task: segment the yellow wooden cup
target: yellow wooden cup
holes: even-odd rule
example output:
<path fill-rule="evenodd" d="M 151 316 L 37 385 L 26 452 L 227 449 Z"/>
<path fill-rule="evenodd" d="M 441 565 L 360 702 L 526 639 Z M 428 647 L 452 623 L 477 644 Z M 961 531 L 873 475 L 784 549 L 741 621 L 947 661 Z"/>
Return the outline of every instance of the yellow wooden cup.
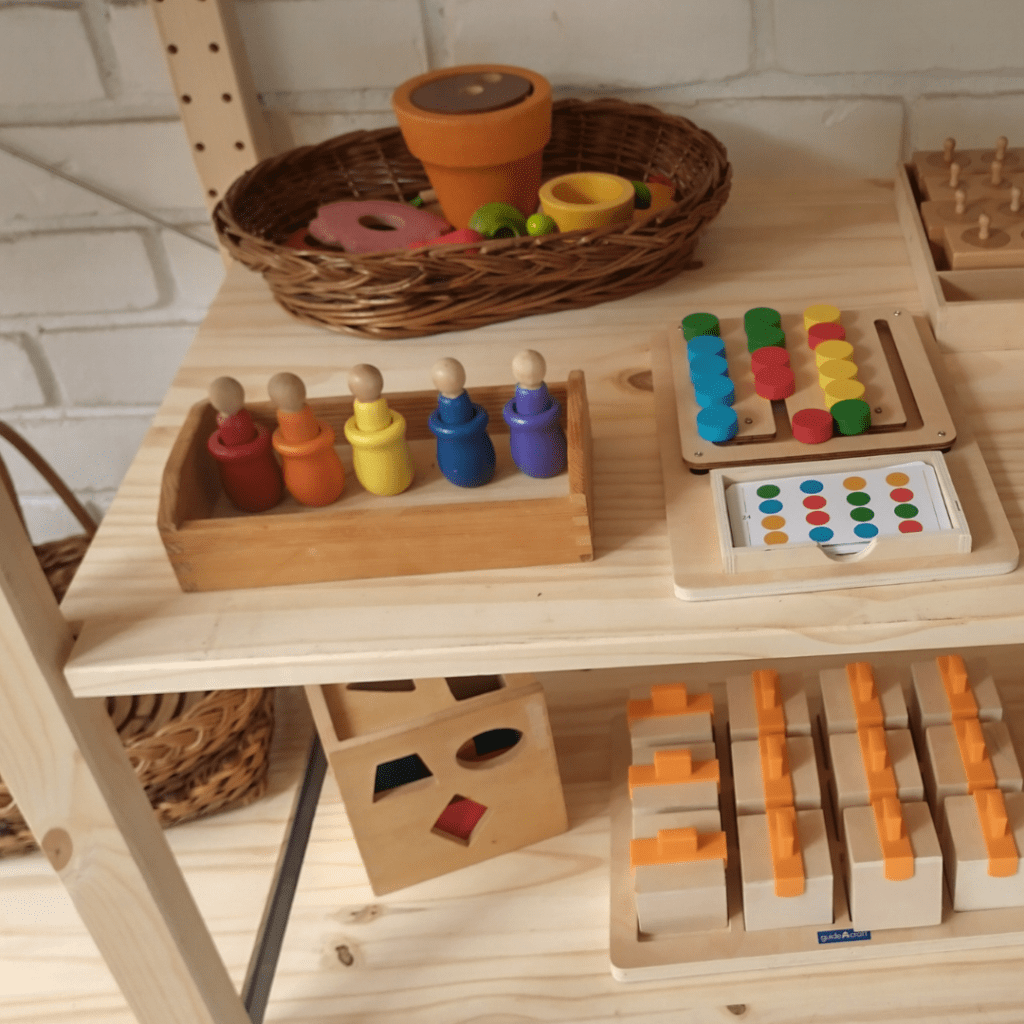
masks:
<path fill-rule="evenodd" d="M 550 180 L 541 186 L 539 196 L 543 212 L 554 220 L 562 232 L 601 227 L 605 225 L 630 222 L 634 205 L 634 188 L 630 181 L 620 176 L 601 172 L 573 172 Z"/>

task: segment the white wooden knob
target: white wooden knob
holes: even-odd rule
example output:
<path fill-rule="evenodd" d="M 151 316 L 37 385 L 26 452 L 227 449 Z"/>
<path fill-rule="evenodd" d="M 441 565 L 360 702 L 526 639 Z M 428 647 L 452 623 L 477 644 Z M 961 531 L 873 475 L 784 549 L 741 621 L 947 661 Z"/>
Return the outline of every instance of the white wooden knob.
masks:
<path fill-rule="evenodd" d="M 245 396 L 243 386 L 235 379 L 228 376 L 222 376 L 214 380 L 209 386 L 208 395 L 210 402 L 219 413 L 225 416 L 233 416 L 244 406 Z"/>
<path fill-rule="evenodd" d="M 1005 160 L 1006 151 L 1008 146 L 1008 140 L 1006 136 L 1000 136 L 997 140 L 995 150 L 995 159 L 1001 162 Z"/>
<path fill-rule="evenodd" d="M 543 357 L 537 352 L 533 350 L 523 350 L 515 356 L 512 363 L 513 375 L 520 386 L 530 390 L 538 389 L 543 382 L 546 370 L 546 363 Z"/>
<path fill-rule="evenodd" d="M 378 368 L 369 364 L 358 364 L 351 369 L 348 376 L 348 388 L 356 400 L 365 403 L 373 402 L 380 398 L 383 388 L 383 378 Z"/>
<path fill-rule="evenodd" d="M 989 232 L 991 220 L 989 216 L 983 213 L 979 217 L 978 224 L 979 240 L 985 241 L 989 239 Z"/>
<path fill-rule="evenodd" d="M 304 407 L 306 400 L 306 389 L 303 381 L 295 374 L 288 372 L 281 372 L 273 376 L 268 384 L 268 393 L 272 402 L 280 409 L 286 412 L 299 412 Z"/>
<path fill-rule="evenodd" d="M 1020 211 L 1022 189 L 1018 186 L 1013 186 L 1010 191 L 1010 211 L 1016 213 Z"/>
<path fill-rule="evenodd" d="M 966 200 L 966 195 L 964 191 L 958 189 L 955 193 L 955 212 L 958 216 L 965 212 Z"/>
<path fill-rule="evenodd" d="M 445 398 L 454 399 L 461 395 L 465 387 L 466 376 L 464 368 L 457 359 L 446 357 L 435 362 L 432 368 L 432 379 L 435 387 Z"/>

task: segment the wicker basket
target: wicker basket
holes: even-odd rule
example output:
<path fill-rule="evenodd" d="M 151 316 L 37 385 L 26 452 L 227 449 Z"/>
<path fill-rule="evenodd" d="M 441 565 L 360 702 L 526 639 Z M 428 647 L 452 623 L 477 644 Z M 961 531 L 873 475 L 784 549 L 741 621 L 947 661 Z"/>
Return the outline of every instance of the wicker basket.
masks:
<path fill-rule="evenodd" d="M 729 194 L 731 171 L 723 145 L 689 121 L 645 106 L 608 99 L 588 102 L 569 100 L 555 104 L 551 139 L 544 152 L 544 179 L 579 170 L 602 170 L 635 180 L 656 172 L 674 180 L 679 198 L 672 206 L 627 226 L 464 245 L 447 245 L 369 255 L 294 249 L 282 242 L 313 219 L 320 205 L 345 198 L 410 200 L 429 184 L 421 164 L 407 151 L 398 128 L 353 133 L 265 160 L 237 179 L 213 214 L 222 243 L 242 264 L 263 273 L 279 304 L 303 322 L 372 339 L 401 338 L 470 328 L 529 315 L 588 306 L 653 287 L 691 266 L 696 240 L 721 209 Z"/>
<path fill-rule="evenodd" d="M 161 823 L 167 825 L 250 803 L 266 792 L 273 723 L 273 691 L 253 689 L 106 698 L 107 709 Z M 35 551 L 58 600 L 62 598 L 97 528 L 89 515 L 49 464 L 22 436 L 0 420 L 0 436 L 9 442 L 44 476 L 82 525 L 85 533 L 35 546 Z M 32 851 L 37 846 L 9 790 L 0 778 L 0 857 Z M 0 457 L 0 484 L 7 489 L 20 515 L 21 509 L 7 469 Z"/>

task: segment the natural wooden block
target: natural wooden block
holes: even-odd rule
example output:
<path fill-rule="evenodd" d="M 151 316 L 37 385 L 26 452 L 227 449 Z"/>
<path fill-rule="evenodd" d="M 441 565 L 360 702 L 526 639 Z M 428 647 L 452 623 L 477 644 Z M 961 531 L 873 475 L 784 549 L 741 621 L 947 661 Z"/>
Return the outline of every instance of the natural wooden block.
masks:
<path fill-rule="evenodd" d="M 835 804 L 839 813 L 849 806 L 868 805 L 872 798 L 868 775 L 862 755 L 860 737 L 855 733 L 832 733 L 828 738 Z M 896 791 L 894 795 L 903 803 L 925 800 L 925 791 L 910 729 L 877 730 L 884 736 L 887 750 L 887 757 Z"/>
<path fill-rule="evenodd" d="M 797 830 L 804 867 L 805 884 L 803 893 L 797 896 L 777 897 L 769 842 L 767 818 L 764 814 L 743 815 L 737 822 L 742 883 L 744 926 L 748 932 L 808 925 L 830 924 L 833 920 L 834 883 L 829 844 L 823 812 L 819 809 L 798 810 L 796 814 Z"/>
<path fill-rule="evenodd" d="M 632 694 L 627 706 L 627 721 L 630 732 L 634 764 L 651 764 L 654 750 L 674 746 L 686 746 L 693 743 L 708 743 L 713 741 L 713 699 L 706 689 L 698 692 L 680 683 L 654 684 L 649 690 L 638 690 Z"/>
<path fill-rule="evenodd" d="M 459 488 L 447 480 L 436 465 L 436 443 L 426 423 L 437 402 L 436 391 L 386 394 L 390 408 L 404 416 L 416 474 L 412 486 L 401 494 L 383 498 L 363 491 L 352 471 L 350 446 L 335 445 L 346 469 L 345 491 L 335 504 L 319 509 L 305 508 L 288 496 L 275 509 L 255 515 L 240 514 L 224 498 L 215 462 L 206 449 L 207 438 L 216 427 L 216 413 L 209 401 L 197 403 L 188 415 L 164 468 L 157 526 L 182 590 L 201 591 L 586 561 L 592 559 L 592 485 L 590 422 L 583 373 L 574 370 L 566 383 L 547 383 L 551 396 L 560 403 L 568 444 L 568 471 L 550 479 L 534 479 L 519 472 L 511 458 L 502 407 L 514 394 L 514 387 L 474 387 L 472 399 L 487 410 L 498 461 L 494 481 L 480 488 Z M 342 439 L 344 424 L 352 414 L 351 397 L 309 399 L 311 411 Z M 272 431 L 276 426 L 275 408 L 267 402 L 246 404 L 255 423 Z"/>
<path fill-rule="evenodd" d="M 824 669 L 819 674 L 826 729 L 829 734 L 844 732 L 856 732 L 859 725 L 851 689 L 847 668 Z M 871 666 L 882 717 L 880 724 L 887 729 L 902 729 L 908 727 L 908 715 L 901 682 L 901 672 L 890 668 Z"/>
<path fill-rule="evenodd" d="M 943 241 L 946 228 L 959 226 L 964 229 L 977 225 L 979 215 L 990 210 L 989 199 L 981 195 L 973 195 L 968 202 L 965 191 L 962 211 L 957 211 L 958 204 L 955 197 L 939 200 L 929 200 L 921 203 L 920 212 L 924 227 L 929 240 L 941 246 Z"/>
<path fill-rule="evenodd" d="M 629 772 L 632 804 L 635 814 L 647 814 L 657 811 L 672 811 L 719 807 L 720 777 L 715 745 L 711 743 L 690 744 L 685 748 L 664 748 L 654 751 L 652 772 L 643 772 L 646 784 L 634 784 L 638 766 L 647 769 L 648 765 L 633 765 Z M 687 778 L 677 781 L 674 774 L 659 778 L 652 777 L 659 764 L 659 759 L 667 754 L 672 755 L 685 749 L 689 754 L 693 771 Z M 646 775 L 652 775 L 648 783 Z"/>
<path fill-rule="evenodd" d="M 941 833 L 944 827 L 944 802 L 948 796 L 969 794 L 970 789 L 954 725 L 938 725 L 925 729 L 925 748 L 921 761 L 922 773 L 928 799 L 933 809 L 936 826 Z M 986 758 L 990 761 L 995 786 L 1005 793 L 1020 792 L 1024 789 L 1021 772 L 1006 722 L 1001 721 L 980 722 L 980 731 L 984 741 Z"/>
<path fill-rule="evenodd" d="M 633 883 L 638 926 L 641 932 L 652 936 L 682 932 L 725 929 L 728 925 L 726 877 L 724 863 L 720 860 L 636 867 Z"/>
<path fill-rule="evenodd" d="M 949 725 L 954 717 L 945 685 L 936 659 L 911 664 L 912 685 L 909 706 L 910 722 L 915 736 L 922 749 L 924 745 L 924 731 L 934 725 Z M 986 660 L 981 658 L 974 658 L 963 661 L 967 672 L 967 685 L 973 700 L 975 716 L 982 721 L 995 721 L 1003 719 L 1003 710 L 996 685 Z M 956 717 L 968 717 L 966 713 L 962 715 L 958 713 Z"/>
<path fill-rule="evenodd" d="M 843 812 L 848 896 L 853 927 L 859 931 L 921 927 L 940 924 L 942 916 L 943 870 L 940 845 L 928 806 L 925 802 L 913 802 L 902 805 L 904 823 L 914 856 L 912 877 L 896 882 L 885 877 L 882 851 L 873 811 L 870 806 L 847 807 Z"/>
<path fill-rule="evenodd" d="M 393 891 L 559 834 L 567 827 L 566 813 L 542 687 L 535 680 L 514 684 L 457 702 L 455 706 L 393 727 L 348 738 L 339 734 L 322 687 L 307 687 L 307 696 L 373 890 L 377 894 Z"/>
<path fill-rule="evenodd" d="M 731 744 L 734 793 L 737 815 L 764 814 L 766 810 L 762 768 L 758 739 L 735 742 Z M 792 782 L 793 804 L 798 810 L 821 808 L 821 790 L 813 740 L 810 736 L 786 736 L 788 766 Z"/>
<path fill-rule="evenodd" d="M 954 270 L 1024 267 L 1024 238 L 1019 224 L 1003 225 L 999 219 L 990 219 L 988 227 L 980 223 L 980 216 L 973 225 L 949 225 L 944 228 L 942 244 L 948 264 Z"/>
<path fill-rule="evenodd" d="M 1024 793 L 1004 793 L 1003 797 L 1007 819 L 1007 829 L 1018 855 L 1016 870 L 1008 876 L 993 876 L 990 872 L 989 855 L 974 796 L 949 796 L 945 802 L 946 826 L 939 837 L 944 853 L 946 873 L 955 912 L 1024 906 L 1024 871 L 1019 856 L 1024 849 Z"/>
<path fill-rule="evenodd" d="M 755 689 L 752 674 L 726 678 L 726 690 L 728 713 L 729 737 L 732 742 L 756 739 L 759 734 L 760 721 L 755 700 Z M 779 713 L 784 721 L 784 731 L 787 736 L 809 736 L 811 732 L 810 716 L 802 678 L 796 673 L 783 673 L 778 675 Z"/>

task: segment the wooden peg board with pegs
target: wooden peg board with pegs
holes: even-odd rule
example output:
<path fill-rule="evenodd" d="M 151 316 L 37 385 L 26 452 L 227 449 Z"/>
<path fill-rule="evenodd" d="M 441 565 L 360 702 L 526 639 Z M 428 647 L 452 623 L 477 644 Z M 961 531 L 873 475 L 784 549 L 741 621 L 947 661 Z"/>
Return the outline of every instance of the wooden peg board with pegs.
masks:
<path fill-rule="evenodd" d="M 1024 267 L 1024 221 L 1020 220 L 1003 222 L 1003 218 L 995 218 L 983 212 L 970 224 L 946 225 L 943 231 L 942 244 L 949 266 L 954 270 Z"/>
<path fill-rule="evenodd" d="M 867 433 L 849 436 L 836 435 L 828 441 L 810 446 L 794 439 L 790 425 L 793 415 L 804 408 L 826 409 L 825 397 L 820 384 L 814 351 L 809 347 L 801 313 L 784 314 L 782 321 L 790 363 L 796 378 L 796 391 L 790 399 L 774 403 L 757 396 L 741 318 L 721 320 L 721 334 L 737 396 L 734 407 L 739 420 L 739 432 L 734 440 L 716 445 L 703 440 L 697 432 L 696 417 L 700 409 L 695 398 L 683 338 L 674 331 L 671 346 L 672 373 L 678 406 L 679 436 L 684 463 L 697 470 L 764 462 L 777 462 L 951 447 L 957 433 L 911 315 L 905 311 L 883 310 L 842 311 L 841 317 L 867 401 L 872 411 L 872 426 Z"/>
<path fill-rule="evenodd" d="M 236 178 L 272 153 L 269 131 L 260 106 L 236 18 L 233 0 L 150 0 L 150 6 L 159 32 L 180 111 L 208 208 L 212 211 Z"/>
<path fill-rule="evenodd" d="M 727 707 L 720 684 L 711 684 L 715 699 L 715 736 L 721 772 L 720 806 L 727 845 L 726 879 L 728 926 L 712 930 L 645 935 L 638 929 L 629 859 L 632 817 L 627 777 L 631 756 L 629 736 L 624 718 L 613 724 L 612 745 L 610 956 L 613 977 L 623 982 L 687 979 L 702 983 L 713 977 L 750 979 L 750 972 L 795 969 L 805 972 L 833 969 L 839 964 L 850 970 L 871 970 L 873 963 L 891 958 L 990 949 L 1024 943 L 1024 907 L 954 912 L 947 882 L 942 885 L 942 915 L 940 924 L 855 932 L 848 907 L 848 883 L 845 866 L 846 853 L 836 825 L 831 768 L 825 755 L 826 739 L 819 681 L 808 674 L 802 677 L 815 726 L 814 743 L 833 878 L 833 923 L 749 931 L 745 930 L 734 785 L 727 729 Z M 906 689 L 911 671 L 893 666 L 875 670 L 876 679 L 892 679 Z M 1005 710 L 1012 736 L 1020 736 L 1024 721 L 1018 711 Z"/>

